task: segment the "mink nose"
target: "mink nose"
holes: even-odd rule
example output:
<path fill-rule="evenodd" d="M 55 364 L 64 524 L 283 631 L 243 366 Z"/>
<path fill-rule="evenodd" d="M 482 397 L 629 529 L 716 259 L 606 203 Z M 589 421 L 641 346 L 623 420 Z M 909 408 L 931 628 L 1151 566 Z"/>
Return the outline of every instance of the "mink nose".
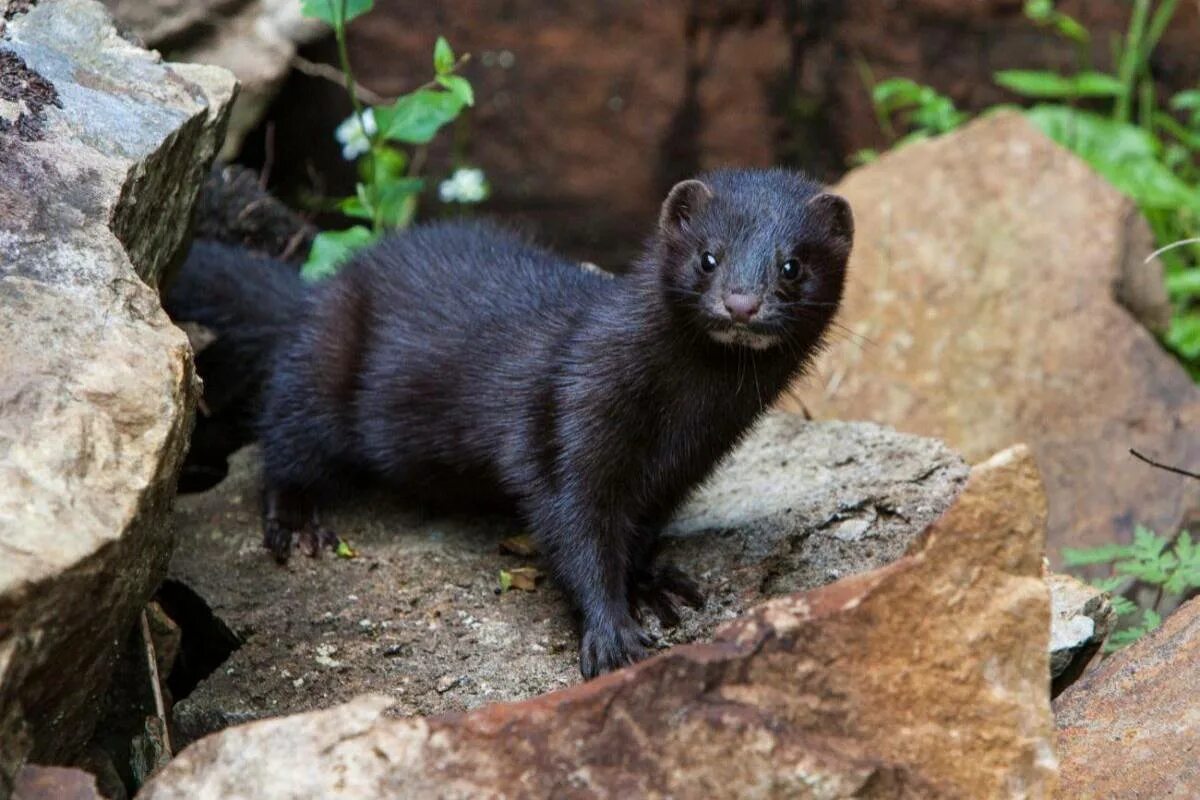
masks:
<path fill-rule="evenodd" d="M 761 298 L 755 294 L 732 293 L 725 296 L 724 304 L 733 321 L 740 323 L 749 322 L 755 315 L 761 307 Z"/>

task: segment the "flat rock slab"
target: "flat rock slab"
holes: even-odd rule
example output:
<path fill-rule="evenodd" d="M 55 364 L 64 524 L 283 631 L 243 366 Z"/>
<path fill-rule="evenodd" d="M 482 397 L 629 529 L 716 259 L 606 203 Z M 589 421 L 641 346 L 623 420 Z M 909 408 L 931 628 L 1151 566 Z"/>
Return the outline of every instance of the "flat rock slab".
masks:
<path fill-rule="evenodd" d="M 1169 312 L 1159 262 L 1142 263 L 1155 248 L 1148 227 L 1131 202 L 1078 158 L 1052 142 L 1017 113 L 985 117 L 952 134 L 901 148 L 850 174 L 836 187 L 856 209 L 856 242 L 840 321 L 859 336 L 845 336 L 826 352 L 812 378 L 797 387 L 797 395 L 815 418 L 867 419 L 944 440 L 974 462 L 1016 441 L 1029 443 L 1044 476 L 1050 511 L 1050 559 L 1057 561 L 1061 546 L 1089 546 L 1131 540 L 1135 522 L 1170 534 L 1200 505 L 1200 484 L 1150 467 L 1129 456 L 1131 446 L 1169 463 L 1194 468 L 1200 464 L 1200 438 L 1180 434 L 1200 426 L 1200 389 L 1140 321 L 1159 327 Z"/>
<path fill-rule="evenodd" d="M 355 501 L 330 517 L 333 525 L 360 553 L 354 560 L 294 558 L 286 569 L 276 566 L 260 547 L 257 465 L 252 450 L 234 458 L 230 476 L 211 492 L 178 498 L 174 517 L 180 542 L 169 575 L 197 592 L 246 643 L 175 709 L 176 738 L 181 742 L 247 720 L 327 707 L 365 692 L 386 692 L 394 697 L 393 713 L 409 715 L 458 711 L 491 702 L 522 699 L 578 682 L 577 639 L 564 597 L 546 581 L 532 591 L 497 593 L 499 571 L 538 563 L 535 559 L 498 554 L 498 541 L 521 533 L 510 520 L 429 520 L 393 507 L 381 497 Z M 941 443 L 868 424 L 806 423 L 791 415 L 770 415 L 674 523 L 665 556 L 697 577 L 710 593 L 703 612 L 684 611 L 682 627 L 665 634 L 664 644 L 707 639 L 718 626 L 766 598 L 816 586 L 897 560 L 914 537 L 953 502 L 967 474 L 965 463 Z"/>
<path fill-rule="evenodd" d="M 1062 781 L 1058 797 L 1073 800 L 1090 800 L 1094 798 L 1200 798 L 1200 699 L 1200 600 L 1192 599 L 1169 616 L 1162 627 L 1107 660 L 1060 696 L 1054 703 Z"/>
<path fill-rule="evenodd" d="M 388 719 L 389 698 L 371 695 L 334 709 L 255 723 L 220 732 L 190 746 L 142 789 L 141 800 L 440 797 L 445 798 L 629 797 L 884 798 L 1049 798 L 1054 784 L 1053 726 L 1047 690 L 1049 602 L 1041 571 L 1046 506 L 1035 464 L 1026 449 L 1018 446 L 977 466 L 959 497 L 898 562 L 814 590 L 771 599 L 718 631 L 712 643 L 683 645 L 601 679 L 518 703 L 493 705 L 465 713 L 413 719 Z M 836 432 L 844 455 L 860 448 L 860 428 L 811 426 L 817 437 Z"/>
<path fill-rule="evenodd" d="M 153 286 L 186 237 L 195 196 L 217 148 L 236 83 L 217 68 L 173 65 L 119 37 L 102 5 L 86 0 L 57 0 L 14 13 L 0 36 L 0 797 L 7 793 L 15 766 L 28 756 L 53 764 L 69 760 L 92 733 L 118 644 L 165 573 L 171 542 L 166 512 L 186 443 L 194 401 L 191 357 L 185 337 L 163 314 Z"/>

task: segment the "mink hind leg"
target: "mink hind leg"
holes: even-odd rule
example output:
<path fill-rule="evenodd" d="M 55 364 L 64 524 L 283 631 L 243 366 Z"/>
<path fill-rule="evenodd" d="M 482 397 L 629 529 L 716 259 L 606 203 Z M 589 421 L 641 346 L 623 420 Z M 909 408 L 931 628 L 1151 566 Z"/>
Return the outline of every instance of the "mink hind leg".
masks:
<path fill-rule="evenodd" d="M 293 545 L 297 546 L 301 552 L 310 557 L 317 557 L 323 548 L 335 549 L 339 541 L 338 536 L 322 524 L 317 500 L 313 492 L 294 486 L 267 486 L 264 491 L 263 512 L 263 545 L 273 556 L 279 564 L 288 562 Z"/>
<path fill-rule="evenodd" d="M 318 406 L 306 373 L 279 369 L 269 382 L 259 429 L 263 460 L 263 543 L 279 563 L 286 563 L 295 544 L 309 557 L 317 557 L 323 548 L 335 548 L 339 537 L 321 523 L 320 508 L 336 487 L 339 470 L 339 442 L 347 438 Z"/>

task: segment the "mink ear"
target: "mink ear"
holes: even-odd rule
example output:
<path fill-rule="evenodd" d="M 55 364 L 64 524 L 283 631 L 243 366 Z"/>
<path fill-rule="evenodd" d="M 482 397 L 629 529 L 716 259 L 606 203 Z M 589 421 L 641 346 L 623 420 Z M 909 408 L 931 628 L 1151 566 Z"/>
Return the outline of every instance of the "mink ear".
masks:
<path fill-rule="evenodd" d="M 675 232 L 685 226 L 714 197 L 711 189 L 700 180 L 691 179 L 678 183 L 672 188 L 661 209 L 659 221 L 660 229 L 666 232 Z"/>
<path fill-rule="evenodd" d="M 826 226 L 831 236 L 849 250 L 853 242 L 854 234 L 854 224 L 853 215 L 848 202 L 841 196 L 828 192 L 824 192 L 812 198 L 807 204 L 816 219 Z"/>

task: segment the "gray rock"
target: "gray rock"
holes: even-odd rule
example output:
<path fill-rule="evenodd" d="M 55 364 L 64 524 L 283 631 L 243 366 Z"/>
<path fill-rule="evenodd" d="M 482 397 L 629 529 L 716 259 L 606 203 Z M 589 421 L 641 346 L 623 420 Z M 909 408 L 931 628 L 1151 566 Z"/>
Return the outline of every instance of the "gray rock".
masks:
<path fill-rule="evenodd" d="M 61 0 L 38 5 L 8 22 L 0 47 L 4 75 L 20 75 L 17 92 L 0 102 L 0 796 L 9 785 L 15 764 L 26 756 L 54 763 L 71 757 L 91 733 L 119 641 L 165 571 L 171 540 L 165 517 L 192 414 L 194 381 L 186 338 L 165 318 L 153 287 L 184 241 L 200 180 L 219 145 L 235 82 L 220 68 L 174 67 L 118 36 L 101 4 L 84 0 Z"/>
<path fill-rule="evenodd" d="M 521 532 L 509 520 L 425 519 L 395 507 L 383 497 L 360 498 L 330 516 L 333 525 L 360 553 L 354 560 L 294 558 L 285 570 L 277 567 L 260 547 L 257 465 L 253 450 L 234 456 L 227 481 L 206 494 L 179 497 L 174 517 L 180 541 L 169 574 L 201 595 L 219 618 L 244 637 L 246 643 L 174 709 L 174 740 L 178 745 L 238 722 L 327 707 L 362 693 L 384 692 L 396 699 L 396 713 L 415 715 L 462 710 L 493 702 L 526 698 L 579 681 L 576 638 L 564 597 L 547 581 L 532 592 L 497 593 L 499 571 L 537 562 L 498 553 L 499 540 Z M 665 556 L 690 572 L 710 593 L 702 612 L 684 611 L 680 628 L 663 633 L 651 617 L 649 628 L 667 644 L 709 638 L 717 626 L 766 598 L 820 585 L 897 559 L 911 540 L 952 502 L 968 472 L 962 460 L 937 441 L 904 435 L 871 424 L 807 423 L 788 415 L 771 415 L 673 524 Z M 861 530 L 852 538 L 841 535 L 850 527 Z"/>
<path fill-rule="evenodd" d="M 116 18 L 143 39 L 148 46 L 161 48 L 173 60 L 222 66 L 235 74 L 242 88 L 234 104 L 222 156 L 226 160 L 236 155 L 244 138 L 259 122 L 287 76 L 298 46 L 329 32 L 326 25 L 301 17 L 299 0 L 105 0 Z"/>
<path fill-rule="evenodd" d="M 1051 626 L 1050 659 L 1051 677 L 1056 679 L 1069 673 L 1073 676 L 1081 675 L 1116 625 L 1117 618 L 1107 593 L 1070 576 L 1052 573 L 1045 576 L 1051 598 Z"/>

